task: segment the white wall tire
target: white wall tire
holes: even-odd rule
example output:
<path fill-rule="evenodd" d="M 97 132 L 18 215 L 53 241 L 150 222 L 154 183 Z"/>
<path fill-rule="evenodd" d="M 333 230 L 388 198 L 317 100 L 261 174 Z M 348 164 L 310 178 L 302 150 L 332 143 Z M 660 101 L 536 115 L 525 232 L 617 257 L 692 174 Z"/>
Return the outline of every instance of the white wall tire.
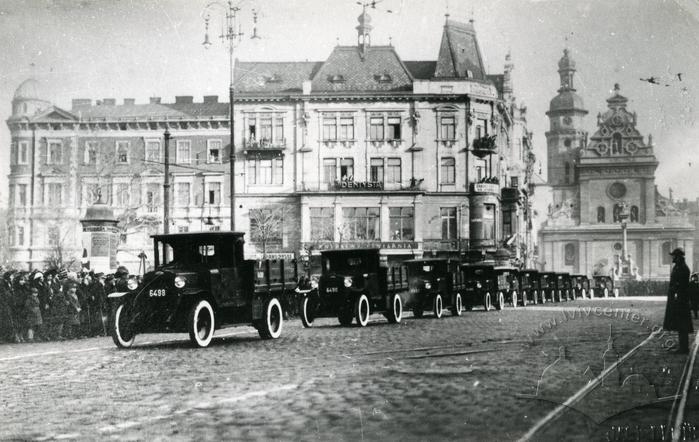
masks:
<path fill-rule="evenodd" d="M 188 319 L 187 326 L 191 343 L 198 347 L 203 348 L 207 347 L 212 340 L 215 328 L 215 322 L 213 308 L 207 300 L 201 299 L 191 307 Z"/>
<path fill-rule="evenodd" d="M 522 296 L 522 306 L 526 306 L 525 307 L 529 304 L 528 297 L 528 293 L 525 291 L 523 291 Z"/>
<path fill-rule="evenodd" d="M 442 318 L 443 308 L 443 301 L 441 295 L 442 294 L 436 294 L 433 300 L 433 311 L 435 318 L 439 319 Z"/>
<path fill-rule="evenodd" d="M 312 327 L 315 318 L 312 311 L 310 306 L 311 302 L 310 298 L 307 295 L 301 302 L 300 315 L 302 324 L 304 328 L 308 328 Z"/>
<path fill-rule="evenodd" d="M 124 304 L 122 304 L 117 307 L 114 314 L 114 318 L 112 322 L 112 339 L 116 346 L 120 348 L 127 348 L 131 347 L 135 339 L 135 334 L 124 329 Z"/>
<path fill-rule="evenodd" d="M 613 289 L 614 297 L 617 298 L 619 297 L 619 288 L 615 288 Z"/>
<path fill-rule="evenodd" d="M 581 298 L 583 299 L 587 299 L 587 294 L 586 289 L 582 288 L 581 291 Z"/>
<path fill-rule="evenodd" d="M 497 299 L 496 308 L 497 310 L 501 310 L 504 308 L 505 304 L 505 298 L 503 292 L 498 292 Z"/>
<path fill-rule="evenodd" d="M 534 290 L 533 295 L 533 304 L 537 305 L 538 303 L 538 291 L 536 290 Z"/>
<path fill-rule="evenodd" d="M 283 311 L 280 303 L 277 298 L 270 298 L 267 303 L 265 310 L 265 316 L 262 320 L 258 328 L 258 333 L 262 339 L 276 339 L 280 337 L 283 329 Z"/>
<path fill-rule="evenodd" d="M 366 295 L 362 294 L 357 300 L 355 304 L 355 318 L 357 323 L 360 327 L 364 327 L 368 324 L 370 312 L 370 308 L 368 299 Z"/>
<path fill-rule="evenodd" d="M 604 290 L 604 298 L 608 298 L 609 296 L 609 292 L 608 288 L 605 287 Z"/>
<path fill-rule="evenodd" d="M 460 293 L 456 293 L 452 304 L 452 314 L 455 316 L 461 316 L 461 315 L 463 308 L 463 302 Z"/>
<path fill-rule="evenodd" d="M 562 290 L 558 290 L 558 303 L 563 302 L 563 294 Z"/>
<path fill-rule="evenodd" d="M 483 298 L 483 302 L 484 308 L 485 311 L 489 311 L 493 309 L 493 307 L 491 299 L 491 294 L 487 291 Z"/>
<path fill-rule="evenodd" d="M 517 307 L 518 309 L 518 296 L 517 291 L 513 291 L 511 295 L 511 300 L 512 308 L 516 309 Z"/>
<path fill-rule="evenodd" d="M 402 299 L 399 294 L 393 294 L 391 301 L 391 310 L 389 310 L 387 317 L 389 323 L 400 323 L 402 319 L 403 307 L 402 303 Z"/>

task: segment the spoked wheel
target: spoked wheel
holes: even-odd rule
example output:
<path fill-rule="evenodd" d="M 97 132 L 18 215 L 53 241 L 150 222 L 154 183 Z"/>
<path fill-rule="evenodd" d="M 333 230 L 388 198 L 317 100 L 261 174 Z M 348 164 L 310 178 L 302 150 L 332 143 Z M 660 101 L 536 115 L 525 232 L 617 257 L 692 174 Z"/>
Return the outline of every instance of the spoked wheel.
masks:
<path fill-rule="evenodd" d="M 433 310 L 434 316 L 438 319 L 442 317 L 443 309 L 443 302 L 442 298 L 440 294 L 436 294 L 433 301 Z"/>
<path fill-rule="evenodd" d="M 497 310 L 501 310 L 504 308 L 505 304 L 505 300 L 504 295 L 502 292 L 498 292 L 497 299 L 496 308 Z"/>
<path fill-rule="evenodd" d="M 301 302 L 300 310 L 300 314 L 302 325 L 306 328 L 310 328 L 313 324 L 315 318 L 314 303 L 309 297 L 305 297 Z"/>
<path fill-rule="evenodd" d="M 121 303 L 116 309 L 112 323 L 112 339 L 116 346 L 120 348 L 126 348 L 131 347 L 135 339 L 135 334 L 131 331 L 131 327 L 128 325 L 129 315 L 128 307 Z"/>
<path fill-rule="evenodd" d="M 528 296 L 526 291 L 523 291 L 522 296 L 522 306 L 527 306 L 528 304 Z"/>
<path fill-rule="evenodd" d="M 210 343 L 213 337 L 215 326 L 213 309 L 211 305 L 207 300 L 201 299 L 191 307 L 188 318 L 188 330 L 191 343 L 198 347 L 207 347 Z"/>
<path fill-rule="evenodd" d="M 281 336 L 283 325 L 283 311 L 280 303 L 277 298 L 271 298 L 267 303 L 265 310 L 265 317 L 258 328 L 258 332 L 261 338 L 266 339 L 276 339 Z"/>
<path fill-rule="evenodd" d="M 488 292 L 486 292 L 483 299 L 483 303 L 485 311 L 489 311 L 493 309 L 493 307 L 491 299 L 491 294 Z"/>
<path fill-rule="evenodd" d="M 399 294 L 393 294 L 391 302 L 391 310 L 388 311 L 387 318 L 390 323 L 400 323 L 402 318 L 403 308 L 402 304 L 402 300 Z"/>
<path fill-rule="evenodd" d="M 516 291 L 513 291 L 511 296 L 511 300 L 512 308 L 516 309 L 517 307 L 518 309 L 518 295 Z"/>
<path fill-rule="evenodd" d="M 361 327 L 365 327 L 368 323 L 370 312 L 369 302 L 367 296 L 363 293 L 357 300 L 355 304 L 355 317 L 357 324 Z"/>
<path fill-rule="evenodd" d="M 462 308 L 463 310 L 462 298 L 460 294 L 461 293 L 456 293 L 456 294 L 452 303 L 452 314 L 455 316 L 461 316 Z"/>

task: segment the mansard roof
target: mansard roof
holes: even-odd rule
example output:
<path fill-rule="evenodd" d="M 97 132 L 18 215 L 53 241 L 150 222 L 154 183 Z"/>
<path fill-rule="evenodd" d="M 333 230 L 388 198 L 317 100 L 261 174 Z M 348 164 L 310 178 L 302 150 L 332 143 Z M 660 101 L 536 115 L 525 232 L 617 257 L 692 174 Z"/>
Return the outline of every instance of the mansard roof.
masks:
<path fill-rule="evenodd" d="M 478 43 L 474 27 L 472 23 L 462 23 L 447 19 L 444 29 L 436 68 L 434 76 L 438 78 L 472 78 L 478 80 L 486 80 L 486 76 Z"/>
<path fill-rule="evenodd" d="M 310 81 L 323 63 L 321 62 L 241 62 L 236 59 L 235 68 L 235 78 L 234 83 L 236 91 L 247 92 L 265 92 L 269 93 L 290 92 L 302 92 L 303 81 Z"/>

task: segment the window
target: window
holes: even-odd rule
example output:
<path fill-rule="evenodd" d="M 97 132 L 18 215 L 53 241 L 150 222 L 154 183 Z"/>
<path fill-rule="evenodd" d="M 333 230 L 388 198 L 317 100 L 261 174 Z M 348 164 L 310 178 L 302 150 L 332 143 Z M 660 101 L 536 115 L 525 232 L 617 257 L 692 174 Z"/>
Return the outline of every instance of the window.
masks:
<path fill-rule="evenodd" d="M 145 156 L 146 162 L 160 162 L 160 141 L 149 140 L 151 141 L 146 141 L 145 150 Z M 179 141 L 178 144 L 179 146 Z"/>
<path fill-rule="evenodd" d="M 440 139 L 445 140 L 455 140 L 455 131 L 456 125 L 454 116 L 444 116 L 440 118 Z"/>
<path fill-rule="evenodd" d="M 483 220 L 482 224 L 483 228 L 483 234 L 482 239 L 487 240 L 491 240 L 495 239 L 495 204 L 485 204 L 485 210 L 483 213 Z"/>
<path fill-rule="evenodd" d="M 85 145 L 83 163 L 86 165 L 95 165 L 97 162 L 98 142 L 86 142 Z"/>
<path fill-rule="evenodd" d="M 191 197 L 191 184 L 187 182 L 185 183 L 176 183 L 176 202 L 177 206 L 184 207 L 189 206 Z"/>
<path fill-rule="evenodd" d="M 615 132 L 612 137 L 612 154 L 621 154 L 622 152 L 622 136 L 619 132 Z"/>
<path fill-rule="evenodd" d="M 316 207 L 318 208 L 310 208 L 311 236 L 311 240 L 316 241 L 334 241 L 334 208 Z"/>
<path fill-rule="evenodd" d="M 441 158 L 441 184 L 455 184 L 455 159 L 452 157 Z"/>
<path fill-rule="evenodd" d="M 516 176 L 512 176 L 514 177 L 510 177 L 510 183 L 511 181 L 510 187 L 514 188 L 518 188 L 519 186 L 518 177 Z"/>
<path fill-rule="evenodd" d="M 16 226 L 15 229 L 15 233 L 16 237 L 15 244 L 17 246 L 24 246 L 25 244 L 25 230 L 23 226 Z"/>
<path fill-rule="evenodd" d="M 265 159 L 258 159 L 253 159 L 247 160 L 248 180 L 248 184 L 283 184 L 283 158 Z"/>
<path fill-rule="evenodd" d="M 117 205 L 121 207 L 128 207 L 130 203 L 130 193 L 129 184 L 125 183 L 119 183 L 115 185 L 116 196 L 115 194 Z"/>
<path fill-rule="evenodd" d="M 336 158 L 323 158 L 323 181 L 326 183 L 331 183 L 335 182 L 336 178 Z"/>
<path fill-rule="evenodd" d="M 177 140 L 176 149 L 176 162 L 180 164 L 191 164 L 191 140 Z"/>
<path fill-rule="evenodd" d="M 503 225 L 503 236 L 508 237 L 514 234 L 513 229 L 512 221 L 513 211 L 508 209 L 502 209 Z"/>
<path fill-rule="evenodd" d="M 275 142 L 280 143 L 284 142 L 284 132 L 283 119 L 279 118 L 278 117 L 275 121 L 274 134 L 274 138 Z"/>
<path fill-rule="evenodd" d="M 257 135 L 256 124 L 256 122 L 255 121 L 251 121 L 248 127 L 248 132 L 250 140 L 255 140 Z"/>
<path fill-rule="evenodd" d="M 613 222 L 620 222 L 621 220 L 621 215 L 623 208 L 622 204 L 618 203 L 616 203 L 613 207 Z"/>
<path fill-rule="evenodd" d="M 391 184 L 399 184 L 402 178 L 401 163 L 401 158 L 387 158 L 387 166 L 386 183 Z"/>
<path fill-rule="evenodd" d="M 347 141 L 348 140 L 354 140 L 354 118 L 350 117 L 344 118 L 340 118 L 340 134 L 339 139 Z"/>
<path fill-rule="evenodd" d="M 217 205 L 221 204 L 221 182 L 209 182 L 206 187 L 207 188 L 206 199 L 207 204 L 213 205 Z"/>
<path fill-rule="evenodd" d="M 177 227 L 178 234 L 179 233 L 185 233 L 189 232 L 189 227 L 187 226 L 183 226 L 181 225 Z"/>
<path fill-rule="evenodd" d="M 207 157 L 208 163 L 221 163 L 222 149 L 222 140 L 207 140 Z"/>
<path fill-rule="evenodd" d="M 571 243 L 569 243 L 565 245 L 564 252 L 564 259 L 565 265 L 570 266 L 571 266 L 575 265 L 576 257 L 576 249 L 575 244 Z"/>
<path fill-rule="evenodd" d="M 16 230 L 17 229 L 13 226 L 11 225 L 7 227 L 7 232 L 10 246 L 13 247 L 17 245 Z"/>
<path fill-rule="evenodd" d="M 381 158 L 372 158 L 370 161 L 370 181 L 375 182 L 384 182 L 384 160 Z"/>
<path fill-rule="evenodd" d="M 597 206 L 597 222 L 600 223 L 605 223 L 606 221 L 605 209 L 603 206 L 599 206 L 598 208 Z"/>
<path fill-rule="evenodd" d="M 18 146 L 16 142 L 11 142 L 10 164 L 13 165 L 17 164 L 17 159 L 18 155 L 17 149 L 18 151 Z"/>
<path fill-rule="evenodd" d="M 47 164 L 62 164 L 62 143 L 59 141 L 49 141 L 48 145 L 48 149 Z"/>
<path fill-rule="evenodd" d="M 473 162 L 475 163 L 476 175 L 476 180 L 477 182 L 481 182 L 487 175 L 486 170 L 487 172 L 487 162 L 481 159 L 477 159 Z"/>
<path fill-rule="evenodd" d="M 91 205 L 95 203 L 98 199 L 98 195 L 100 190 L 98 183 L 83 183 L 82 187 L 83 191 L 81 196 L 82 198 L 81 205 Z"/>
<path fill-rule="evenodd" d="M 60 240 L 60 234 L 59 230 L 57 226 L 49 226 L 47 230 L 47 245 L 51 247 L 55 247 L 59 246 Z"/>
<path fill-rule="evenodd" d="M 671 265 L 672 263 L 672 258 L 670 255 L 670 253 L 672 249 L 672 242 L 668 241 L 661 243 L 661 253 L 660 251 L 661 259 L 661 264 L 664 265 Z"/>
<path fill-rule="evenodd" d="M 129 164 L 129 149 L 130 143 L 127 141 L 119 141 L 116 143 L 117 149 L 117 163 L 122 164 Z"/>
<path fill-rule="evenodd" d="M 631 206 L 630 212 L 630 216 L 629 218 L 630 222 L 639 222 L 639 210 L 638 206 L 634 206 Z"/>
<path fill-rule="evenodd" d="M 413 214 L 414 212 L 412 207 L 393 207 L 389 209 L 389 214 L 390 236 L 392 241 L 409 241 L 414 239 L 414 218 Z"/>
<path fill-rule="evenodd" d="M 26 141 L 20 141 L 18 144 L 19 148 L 18 149 L 18 155 L 17 164 L 21 165 L 25 165 L 28 164 L 28 157 L 29 143 Z"/>
<path fill-rule="evenodd" d="M 153 213 L 157 211 L 159 202 L 159 186 L 156 184 L 150 183 L 152 184 L 147 184 L 147 187 L 145 196 L 145 200 L 146 208 L 149 213 Z"/>
<path fill-rule="evenodd" d="M 482 138 L 488 135 L 487 130 L 487 120 L 483 119 L 477 119 L 475 125 L 476 134 L 475 132 L 475 138 L 478 139 Z"/>
<path fill-rule="evenodd" d="M 268 142 L 272 140 L 272 116 L 264 116 L 260 118 L 260 128 L 259 137 L 260 141 L 268 141 Z"/>
<path fill-rule="evenodd" d="M 457 238 L 457 207 L 447 207 L 445 208 L 440 208 L 440 212 L 442 229 L 442 234 L 441 236 L 442 240 L 452 240 Z"/>
<path fill-rule="evenodd" d="M 63 188 L 62 184 L 58 183 L 49 183 L 47 190 L 47 205 L 51 207 L 55 207 L 62 206 L 63 202 Z"/>
<path fill-rule="evenodd" d="M 26 207 L 27 203 L 27 185 L 25 184 L 19 184 L 16 186 L 17 190 L 17 206 L 22 207 Z"/>
<path fill-rule="evenodd" d="M 323 117 L 323 141 L 335 141 L 337 138 L 337 128 L 336 119 L 333 115 L 333 117 Z"/>
<path fill-rule="evenodd" d="M 343 208 L 343 217 L 346 230 L 347 239 L 352 240 L 377 240 L 379 235 L 379 208 Z"/>
<path fill-rule="evenodd" d="M 564 183 L 567 184 L 570 182 L 570 164 L 567 162 L 565 162 L 564 167 Z"/>
<path fill-rule="evenodd" d="M 388 117 L 388 140 L 401 140 L 401 117 Z"/>
<path fill-rule="evenodd" d="M 351 158 L 342 158 L 340 161 L 340 176 L 342 181 L 346 180 L 350 181 L 354 179 L 354 170 L 353 168 L 354 164 L 354 160 Z"/>
<path fill-rule="evenodd" d="M 384 140 L 384 132 L 383 117 L 370 117 L 370 140 L 375 141 L 380 141 Z"/>
<path fill-rule="evenodd" d="M 440 92 L 442 93 L 449 94 L 453 93 L 453 86 L 449 85 L 442 85 L 440 88 Z"/>

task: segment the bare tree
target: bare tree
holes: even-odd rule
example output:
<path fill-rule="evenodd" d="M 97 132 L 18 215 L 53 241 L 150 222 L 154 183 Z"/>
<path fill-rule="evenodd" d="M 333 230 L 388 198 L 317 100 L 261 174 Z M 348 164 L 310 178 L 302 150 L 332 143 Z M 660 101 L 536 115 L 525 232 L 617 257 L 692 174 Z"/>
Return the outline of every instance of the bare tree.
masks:
<path fill-rule="evenodd" d="M 249 213 L 250 225 L 250 234 L 252 242 L 261 245 L 264 260 L 266 257 L 268 246 L 273 242 L 281 241 L 283 236 L 283 225 L 284 219 L 289 217 L 291 210 L 285 206 L 271 206 L 267 207 L 250 209 Z"/>
<path fill-rule="evenodd" d="M 10 215 L 10 211 L 7 209 L 0 209 L 0 266 L 9 267 L 13 264 L 12 260 L 12 256 L 10 252 L 10 248 L 13 244 L 12 233 L 12 227 L 14 223 L 14 219 Z"/>
<path fill-rule="evenodd" d="M 79 266 L 80 260 L 75 256 L 70 256 L 71 251 L 68 246 L 68 237 L 71 229 L 62 229 L 61 226 L 51 226 L 54 227 L 48 230 L 50 251 L 45 259 L 45 264 L 48 270 L 56 270 L 71 269 Z"/>

